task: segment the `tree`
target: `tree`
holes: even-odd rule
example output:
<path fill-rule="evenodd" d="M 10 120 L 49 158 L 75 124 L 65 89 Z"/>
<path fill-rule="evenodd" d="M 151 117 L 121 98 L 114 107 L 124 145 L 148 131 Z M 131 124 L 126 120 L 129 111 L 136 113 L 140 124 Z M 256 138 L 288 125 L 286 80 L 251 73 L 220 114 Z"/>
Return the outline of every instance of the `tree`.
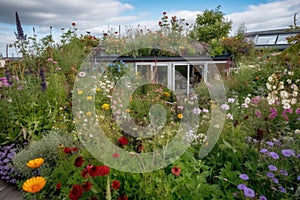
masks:
<path fill-rule="evenodd" d="M 231 21 L 227 21 L 224 17 L 224 13 L 220 10 L 221 6 L 219 4 L 216 9 L 212 10 L 205 10 L 202 14 L 198 14 L 192 31 L 191 32 L 191 38 L 195 39 L 200 42 L 205 42 L 210 44 L 213 40 L 219 40 L 223 37 L 226 37 L 231 29 L 231 25 L 232 23 Z"/>

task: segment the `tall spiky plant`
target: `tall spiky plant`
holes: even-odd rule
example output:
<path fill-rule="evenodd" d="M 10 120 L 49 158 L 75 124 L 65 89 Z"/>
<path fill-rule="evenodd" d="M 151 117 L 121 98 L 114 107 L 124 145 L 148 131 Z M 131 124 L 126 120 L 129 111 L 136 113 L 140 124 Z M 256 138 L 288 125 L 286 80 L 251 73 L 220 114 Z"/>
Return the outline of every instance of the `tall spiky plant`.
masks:
<path fill-rule="evenodd" d="M 16 17 L 16 21 L 17 33 L 15 31 L 15 35 L 18 40 L 26 40 L 26 36 L 28 35 L 24 35 L 23 29 L 21 25 L 21 22 L 19 18 L 18 12 L 15 13 Z"/>

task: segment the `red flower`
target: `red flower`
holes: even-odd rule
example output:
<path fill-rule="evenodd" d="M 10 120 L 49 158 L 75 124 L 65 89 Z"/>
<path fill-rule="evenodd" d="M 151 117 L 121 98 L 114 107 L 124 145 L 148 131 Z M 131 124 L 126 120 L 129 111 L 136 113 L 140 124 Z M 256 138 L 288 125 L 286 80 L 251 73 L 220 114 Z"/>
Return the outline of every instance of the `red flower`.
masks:
<path fill-rule="evenodd" d="M 179 176 L 181 171 L 182 170 L 178 167 L 174 166 L 172 169 L 172 174 L 176 175 L 174 176 Z"/>
<path fill-rule="evenodd" d="M 93 177 L 97 176 L 98 174 L 98 167 L 97 166 L 89 165 L 87 168 L 88 174 Z"/>
<path fill-rule="evenodd" d="M 89 191 L 90 190 L 92 185 L 91 182 L 87 181 L 82 185 L 82 186 L 84 190 L 85 191 Z"/>
<path fill-rule="evenodd" d="M 119 144 L 123 146 L 123 145 L 127 145 L 129 141 L 128 140 L 125 136 L 123 136 L 118 139 Z"/>
<path fill-rule="evenodd" d="M 80 185 L 76 184 L 74 185 L 73 185 L 72 189 L 69 194 L 70 199 L 73 200 L 78 200 L 82 195 L 84 191 L 83 187 Z"/>
<path fill-rule="evenodd" d="M 118 158 L 119 156 L 119 154 L 117 153 L 115 153 L 111 155 L 115 158 Z"/>
<path fill-rule="evenodd" d="M 163 15 L 166 15 L 166 12 L 164 10 Z"/>
<path fill-rule="evenodd" d="M 75 160 L 74 165 L 77 167 L 81 167 L 84 162 L 84 160 L 82 156 L 78 156 Z"/>
<path fill-rule="evenodd" d="M 102 166 L 97 166 L 98 168 L 98 175 L 100 176 L 104 176 L 109 174 L 110 172 L 110 168 L 104 165 Z"/>
<path fill-rule="evenodd" d="M 60 182 L 56 184 L 56 190 L 60 190 L 61 188 L 62 183 Z"/>
<path fill-rule="evenodd" d="M 118 180 L 114 180 L 111 185 L 113 190 L 118 190 L 120 187 L 120 182 Z"/>
<path fill-rule="evenodd" d="M 76 26 L 76 23 L 74 22 L 73 21 L 72 26 Z"/>
<path fill-rule="evenodd" d="M 82 171 L 81 175 L 83 178 L 87 178 L 88 170 L 89 169 L 85 169 L 83 170 Z"/>
<path fill-rule="evenodd" d="M 118 196 L 118 200 L 128 200 L 128 198 L 125 194 L 119 197 Z"/>
<path fill-rule="evenodd" d="M 64 149 L 64 153 L 69 154 L 72 152 L 72 148 L 66 147 Z"/>

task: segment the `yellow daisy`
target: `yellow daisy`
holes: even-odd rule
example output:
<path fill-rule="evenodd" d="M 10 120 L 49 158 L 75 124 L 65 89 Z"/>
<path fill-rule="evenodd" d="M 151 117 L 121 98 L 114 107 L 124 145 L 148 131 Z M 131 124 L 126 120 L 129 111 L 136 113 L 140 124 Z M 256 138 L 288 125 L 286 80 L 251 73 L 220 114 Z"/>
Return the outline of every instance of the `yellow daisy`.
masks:
<path fill-rule="evenodd" d="M 178 114 L 177 116 L 180 120 L 181 118 L 182 120 L 183 116 L 182 114 Z"/>
<path fill-rule="evenodd" d="M 88 96 L 85 98 L 89 101 L 91 101 L 93 97 L 92 96 Z"/>
<path fill-rule="evenodd" d="M 28 161 L 26 165 L 30 168 L 34 168 L 32 169 L 40 167 L 44 162 L 44 159 L 42 158 L 38 158 Z"/>
<path fill-rule="evenodd" d="M 82 90 L 78 90 L 77 92 L 79 95 L 83 94 L 83 91 Z"/>
<path fill-rule="evenodd" d="M 43 187 L 44 187 L 46 183 L 46 179 L 40 176 L 36 176 L 38 177 L 35 177 L 28 179 L 23 183 L 22 187 L 24 191 L 31 193 L 36 193 L 43 189 Z"/>
<path fill-rule="evenodd" d="M 96 92 L 100 92 L 102 90 L 100 88 L 96 88 Z"/>
<path fill-rule="evenodd" d="M 106 103 L 105 102 L 102 106 L 102 109 L 107 110 L 110 108 L 110 105 Z"/>

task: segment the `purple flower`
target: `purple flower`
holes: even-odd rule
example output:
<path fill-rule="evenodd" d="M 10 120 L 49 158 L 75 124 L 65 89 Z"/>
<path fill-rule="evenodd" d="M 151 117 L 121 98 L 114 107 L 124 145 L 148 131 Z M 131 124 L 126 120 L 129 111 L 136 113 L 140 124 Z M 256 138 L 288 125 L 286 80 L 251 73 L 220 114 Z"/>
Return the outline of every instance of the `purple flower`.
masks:
<path fill-rule="evenodd" d="M 270 108 L 270 112 L 273 113 L 277 113 L 277 109 L 275 107 L 271 107 L 273 108 Z"/>
<path fill-rule="evenodd" d="M 225 104 L 222 104 L 221 107 L 221 109 L 225 110 L 229 110 L 229 105 Z"/>
<path fill-rule="evenodd" d="M 248 187 L 244 184 L 240 184 L 236 187 L 240 190 L 243 190 Z"/>
<path fill-rule="evenodd" d="M 244 190 L 244 196 L 247 197 L 255 197 L 255 193 L 254 190 L 250 189 L 252 188 L 247 188 L 247 186 Z"/>
<path fill-rule="evenodd" d="M 267 175 L 269 178 L 274 178 L 275 176 L 272 172 L 268 172 Z"/>
<path fill-rule="evenodd" d="M 273 165 L 269 165 L 268 167 L 270 171 L 276 171 L 277 169 L 277 167 Z"/>
<path fill-rule="evenodd" d="M 268 151 L 268 150 L 264 148 L 260 150 L 260 153 L 267 153 Z"/>
<path fill-rule="evenodd" d="M 271 147 L 275 146 L 274 145 L 274 143 L 270 141 L 268 141 L 265 143 Z"/>
<path fill-rule="evenodd" d="M 267 200 L 267 199 L 264 195 L 260 195 L 259 198 L 259 200 Z"/>
<path fill-rule="evenodd" d="M 288 172 L 282 169 L 281 168 L 280 172 L 282 175 L 287 176 L 288 176 Z"/>
<path fill-rule="evenodd" d="M 295 113 L 299 115 L 300 113 L 300 108 L 297 108 L 295 112 Z"/>
<path fill-rule="evenodd" d="M 270 152 L 269 155 L 274 159 L 279 159 L 279 155 L 275 152 Z"/>
<path fill-rule="evenodd" d="M 252 97 L 251 102 L 254 104 L 258 104 L 260 100 L 260 98 L 261 97 L 257 96 L 253 98 Z"/>
<path fill-rule="evenodd" d="M 247 174 L 240 174 L 239 177 L 240 178 L 243 180 L 248 180 L 249 178 Z"/>
<path fill-rule="evenodd" d="M 286 189 L 284 187 L 280 186 L 279 187 L 279 191 L 283 193 L 286 193 Z"/>
<path fill-rule="evenodd" d="M 268 117 L 271 119 L 273 119 L 278 116 L 277 112 L 275 113 L 276 112 L 272 112 L 271 115 L 270 113 Z"/>
<path fill-rule="evenodd" d="M 228 103 L 234 103 L 235 101 L 235 99 L 233 98 L 228 98 Z"/>
<path fill-rule="evenodd" d="M 282 152 L 282 154 L 286 157 L 295 156 L 295 151 L 290 149 L 284 149 L 280 151 Z"/>
<path fill-rule="evenodd" d="M 297 181 L 300 181 L 300 175 L 297 176 Z"/>
<path fill-rule="evenodd" d="M 255 114 L 257 117 L 257 118 L 261 118 L 262 117 L 262 113 L 258 110 L 257 111 L 256 109 Z"/>
<path fill-rule="evenodd" d="M 272 181 L 277 184 L 279 183 L 277 182 L 279 182 L 277 178 L 272 178 Z"/>

